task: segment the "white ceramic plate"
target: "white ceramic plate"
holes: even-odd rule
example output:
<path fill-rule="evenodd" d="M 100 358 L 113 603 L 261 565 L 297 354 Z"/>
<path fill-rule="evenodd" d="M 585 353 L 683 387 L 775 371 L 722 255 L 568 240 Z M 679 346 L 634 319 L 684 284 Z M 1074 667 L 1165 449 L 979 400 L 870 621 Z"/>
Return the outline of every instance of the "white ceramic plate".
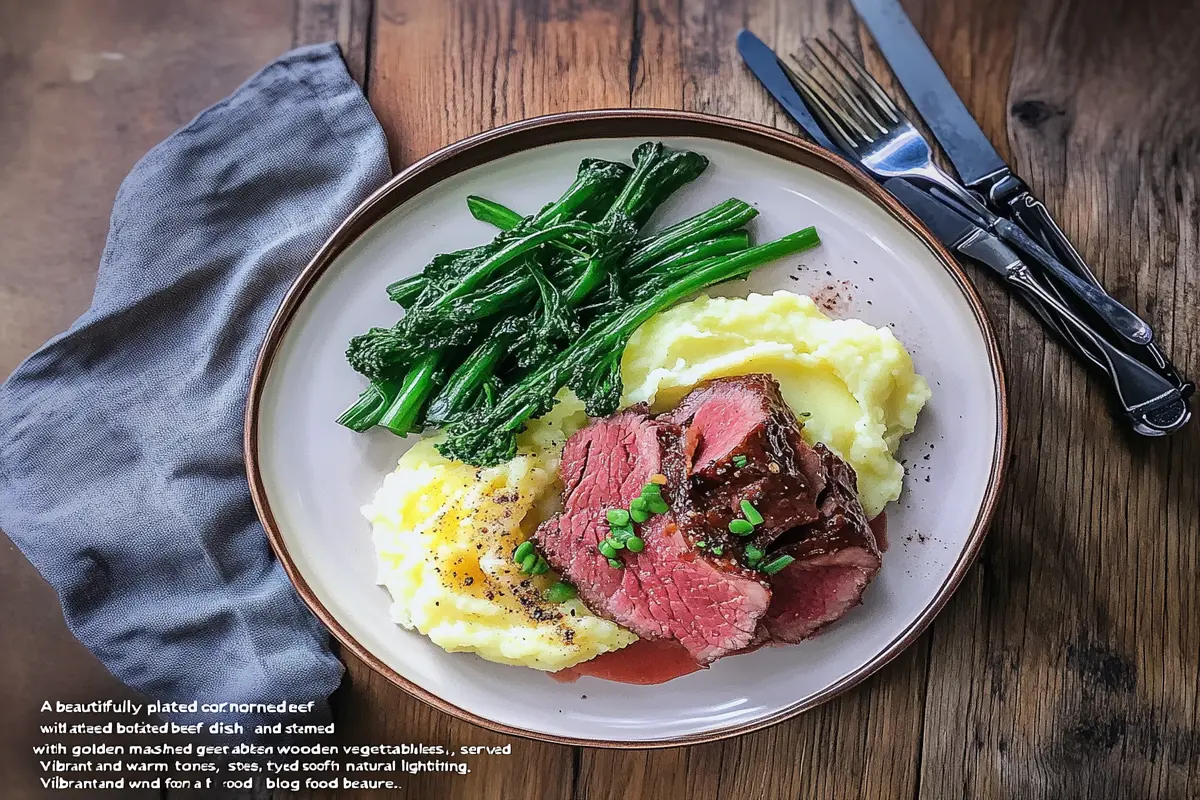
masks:
<path fill-rule="evenodd" d="M 945 251 L 886 195 L 843 164 L 780 132 L 743 123 L 680 113 L 619 111 L 571 114 L 519 123 L 454 145 L 407 170 L 374 195 L 338 230 L 291 292 L 267 337 L 247 412 L 247 461 L 256 503 L 278 554 L 305 600 L 343 643 L 391 680 L 440 709 L 496 730 L 555 741 L 605 746 L 655 746 L 703 741 L 753 730 L 814 706 L 860 681 L 913 641 L 947 599 L 978 551 L 998 489 L 1006 439 L 1004 387 L 995 345 L 977 298 Z M 356 435 L 332 422 L 364 385 L 342 356 L 348 338 L 372 325 L 390 326 L 399 315 L 382 290 L 386 284 L 420 269 L 432 255 L 486 241 L 493 232 L 469 216 L 463 199 L 475 192 L 527 213 L 557 197 L 584 156 L 626 160 L 635 145 L 649 138 L 701 152 L 712 160 L 708 172 L 665 205 L 657 224 L 674 221 L 734 195 L 762 211 L 753 225 L 758 242 L 813 224 L 823 238 L 821 248 L 758 270 L 748 282 L 720 286 L 723 295 L 787 290 L 840 293 L 835 313 L 893 327 L 934 391 L 915 432 L 900 449 L 908 468 L 903 497 L 888 508 L 890 549 L 861 606 L 812 641 L 720 660 L 709 669 L 658 686 L 640 687 L 586 678 L 564 685 L 537 671 L 494 664 L 468 654 L 449 654 L 391 622 L 387 590 L 377 586 L 370 527 L 359 512 L 411 442 L 380 430 Z"/>

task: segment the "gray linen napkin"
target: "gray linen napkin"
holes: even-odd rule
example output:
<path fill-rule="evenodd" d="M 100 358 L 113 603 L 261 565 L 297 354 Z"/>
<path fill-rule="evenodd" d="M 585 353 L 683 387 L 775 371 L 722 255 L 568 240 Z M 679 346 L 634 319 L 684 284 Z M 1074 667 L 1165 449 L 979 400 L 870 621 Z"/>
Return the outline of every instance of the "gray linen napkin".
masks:
<path fill-rule="evenodd" d="M 390 175 L 385 138 L 360 89 L 350 78 L 334 44 L 294 49 L 148 153 L 134 168 L 118 192 L 91 306 L 73 325 L 28 358 L 0 389 L 0 525 L 58 593 L 69 629 L 120 679 L 154 699 L 181 702 L 316 702 L 318 712 L 328 713 L 327 698 L 340 681 L 342 666 L 330 652 L 328 634 L 300 600 L 272 554 L 251 503 L 242 458 L 243 413 L 251 370 L 266 327 L 288 286 L 341 219 Z M 280 719 L 250 714 L 242 722 Z"/>

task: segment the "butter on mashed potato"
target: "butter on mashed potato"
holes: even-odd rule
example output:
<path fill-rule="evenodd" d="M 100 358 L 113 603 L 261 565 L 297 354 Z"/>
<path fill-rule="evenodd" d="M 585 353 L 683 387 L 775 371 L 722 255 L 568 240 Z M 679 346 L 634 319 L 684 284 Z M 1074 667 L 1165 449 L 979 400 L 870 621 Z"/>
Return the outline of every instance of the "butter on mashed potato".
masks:
<path fill-rule="evenodd" d="M 902 437 L 914 429 L 917 417 L 931 393 L 925 380 L 915 373 L 911 357 L 888 328 L 877 328 L 857 319 L 831 319 L 820 311 L 811 298 L 780 290 L 770 295 L 752 294 L 745 298 L 699 298 L 656 315 L 634 333 L 623 354 L 624 403 L 648 402 L 655 411 L 671 408 L 694 386 L 705 379 L 768 372 L 779 382 L 785 400 L 803 422 L 806 442 L 822 441 L 856 470 L 860 500 L 869 518 L 879 514 L 887 503 L 899 497 L 904 469 L 893 457 Z"/>
<path fill-rule="evenodd" d="M 363 513 L 373 524 L 373 538 L 378 558 L 379 580 L 393 596 L 392 617 L 401 626 L 419 631 L 445 650 L 474 652 L 491 661 L 551 671 L 561 670 L 632 643 L 638 637 L 612 622 L 593 615 L 578 598 L 557 605 L 543 599 L 542 592 L 557 579 L 550 573 L 532 577 L 522 574 L 510 555 L 549 512 L 544 506 L 558 495 L 558 464 L 564 440 L 587 421 L 581 401 L 565 392 L 562 401 L 520 436 L 518 457 L 495 468 L 481 469 L 443 458 L 434 447 L 439 437 L 422 440 L 405 453 Z"/>
<path fill-rule="evenodd" d="M 558 605 L 543 599 L 543 591 L 557 579 L 552 573 L 531 577 L 522 574 L 510 555 L 552 511 L 561 488 L 557 473 L 565 439 L 588 422 L 581 401 L 565 389 L 559 403 L 520 435 L 518 457 L 496 468 L 480 469 L 444 459 L 435 448 L 437 437 L 420 441 L 405 453 L 363 513 L 372 523 L 381 583 L 392 593 L 392 618 L 402 626 L 421 632 L 447 651 L 469 651 L 493 661 L 554 672 L 635 642 L 636 635 L 590 612 L 578 598 Z M 904 469 L 892 458 L 902 436 L 910 432 L 931 391 L 915 370 L 910 356 L 887 328 L 875 328 L 859 320 L 832 320 L 820 312 L 810 298 L 782 291 L 768 296 L 753 294 L 746 298 L 700 298 L 655 316 L 633 335 L 623 355 L 624 404 L 647 402 L 656 410 L 669 409 L 702 379 L 760 372 L 775 376 L 790 407 L 803 419 L 805 439 L 824 442 L 855 468 L 864 511 L 872 517 L 899 496 Z"/>

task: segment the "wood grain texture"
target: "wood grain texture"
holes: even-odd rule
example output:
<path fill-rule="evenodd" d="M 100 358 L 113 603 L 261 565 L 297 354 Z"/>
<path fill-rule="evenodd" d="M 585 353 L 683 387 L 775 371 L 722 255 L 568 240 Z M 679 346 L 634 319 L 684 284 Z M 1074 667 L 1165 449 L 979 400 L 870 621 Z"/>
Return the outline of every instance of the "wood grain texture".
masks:
<path fill-rule="evenodd" d="M 37 2 L 0 2 L 0 243 L 0 376 L 7 376 L 24 357 L 49 338 L 67 327 L 89 304 L 116 188 L 130 168 L 147 150 L 291 45 L 295 13 L 293 0 L 222 0 L 217 14 L 210 0 L 41 0 Z M 0 721 L 0 795 L 9 800 L 62 796 L 61 792 L 40 789 L 37 766 L 29 747 L 41 739 L 33 734 L 41 700 L 81 701 L 134 698 L 66 629 L 55 595 L 9 540 L 0 538 Z M 128 798 L 160 797 L 160 791 L 125 793 Z"/>
<path fill-rule="evenodd" d="M 1126 434 L 1108 418 L 1102 387 L 1039 330 L 1025 309 L 988 295 L 989 311 L 1004 324 L 1016 443 L 1008 488 L 980 563 L 934 629 L 921 789 L 935 797 L 969 792 L 975 796 L 1039 798 L 1195 797 L 1198 793 L 1197 687 L 1200 628 L 1196 616 L 1200 432 L 1196 425 L 1168 441 L 1146 441 Z M 1109 287 L 1151 321 L 1180 368 L 1194 377 L 1200 368 L 1197 246 L 1198 94 L 1200 10 L 1195 4 L 1104 2 L 1027 3 L 1016 9 L 972 3 L 924 3 L 916 20 L 956 87 L 980 95 L 991 135 L 1008 149 L 1014 167 L 1041 193 L 1072 239 Z M 967 52 L 988 35 L 989 15 L 1004 17 L 1011 67 L 1006 74 L 979 74 Z M 947 14 L 959 23 L 955 30 L 944 26 Z"/>
<path fill-rule="evenodd" d="M 393 164 L 403 166 L 445 144 L 504 123 L 557 111 L 630 106 L 632 51 L 635 23 L 634 4 L 591 0 L 527 0 L 523 2 L 413 2 L 409 0 L 381 0 L 377 4 L 370 98 L 390 141 Z"/>
<path fill-rule="evenodd" d="M 362 86 L 366 86 L 371 34 L 372 0 L 295 0 L 295 16 L 293 32 L 293 46 L 334 41 L 338 43 L 350 74 Z"/>

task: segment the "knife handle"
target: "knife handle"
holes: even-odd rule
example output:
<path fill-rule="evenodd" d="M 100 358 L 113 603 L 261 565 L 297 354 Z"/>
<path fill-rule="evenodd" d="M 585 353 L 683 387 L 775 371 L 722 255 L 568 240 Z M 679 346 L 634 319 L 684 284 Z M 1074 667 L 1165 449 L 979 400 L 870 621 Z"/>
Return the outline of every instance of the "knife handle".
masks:
<path fill-rule="evenodd" d="M 1058 255 L 1063 262 L 1090 283 L 1099 288 L 1103 288 L 1101 283 L 1050 214 L 1044 203 L 1035 197 L 1027 189 L 1007 201 L 1009 216 L 1041 243 L 1045 248 Z"/>
<path fill-rule="evenodd" d="M 1049 250 L 1059 256 L 1063 263 L 1096 287 L 1102 288 L 1102 284 L 1050 214 L 1044 203 L 1033 195 L 1023 184 L 1016 184 L 1018 192 L 998 192 L 991 198 L 1006 211 L 1008 216 Z M 1148 361 L 1188 396 L 1194 391 L 1194 384 L 1185 380 L 1157 344 L 1152 342 L 1138 349 Z"/>
<path fill-rule="evenodd" d="M 1165 377 L 1112 344 L 1064 304 L 1020 261 L 1010 267 L 1007 280 L 1055 312 L 1093 346 L 1105 363 L 1106 371 L 1111 377 L 1124 413 L 1132 422 L 1137 433 L 1147 436 L 1162 436 L 1177 430 L 1189 421 L 1191 414 L 1185 395 Z"/>
<path fill-rule="evenodd" d="M 1063 264 L 1020 227 L 1007 219 L 999 218 L 995 225 L 995 231 L 1003 240 L 1018 249 L 1060 281 L 1098 314 L 1113 330 L 1132 343 L 1140 345 L 1149 344 L 1153 338 L 1153 332 L 1147 323 L 1101 288 L 1084 279 Z"/>

